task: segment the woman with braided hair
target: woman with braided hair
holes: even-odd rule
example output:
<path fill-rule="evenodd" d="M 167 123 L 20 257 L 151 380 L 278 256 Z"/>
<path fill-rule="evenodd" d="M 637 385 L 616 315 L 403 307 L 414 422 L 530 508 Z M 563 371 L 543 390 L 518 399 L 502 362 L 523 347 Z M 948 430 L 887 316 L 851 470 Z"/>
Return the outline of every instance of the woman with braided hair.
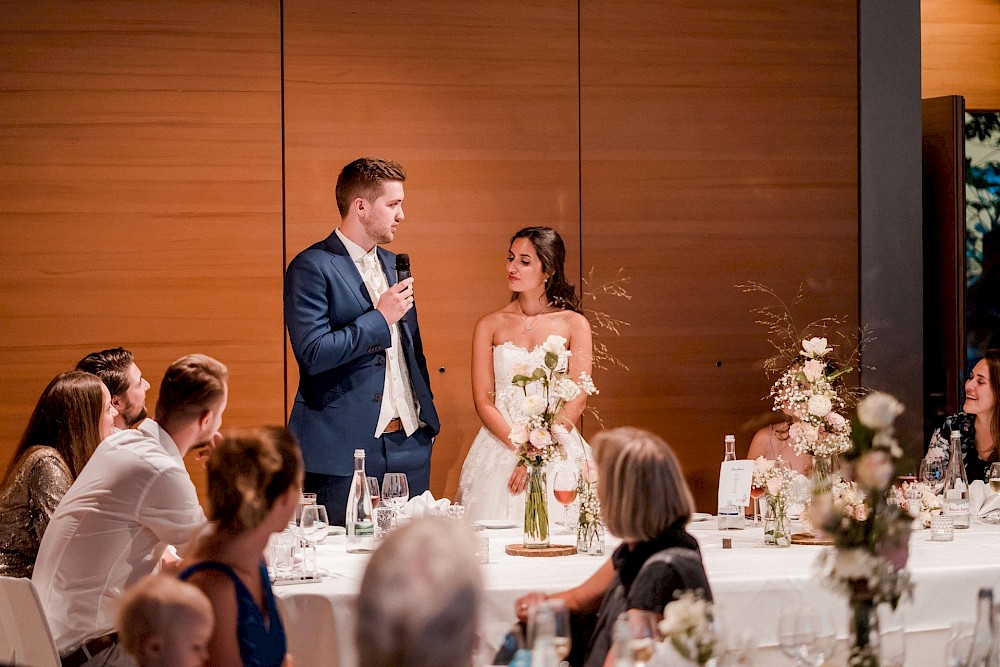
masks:
<path fill-rule="evenodd" d="M 291 656 L 287 655 L 285 635 L 267 574 L 263 553 L 271 533 L 283 531 L 293 516 L 301 493 L 303 468 L 298 446 L 291 434 L 285 428 L 269 427 L 229 433 L 212 452 L 208 460 L 208 516 L 215 528 L 199 545 L 192 565 L 181 573 L 180 578 L 189 581 L 203 591 L 212 603 L 217 623 L 209 643 L 210 665 L 230 667 L 291 667 Z"/>

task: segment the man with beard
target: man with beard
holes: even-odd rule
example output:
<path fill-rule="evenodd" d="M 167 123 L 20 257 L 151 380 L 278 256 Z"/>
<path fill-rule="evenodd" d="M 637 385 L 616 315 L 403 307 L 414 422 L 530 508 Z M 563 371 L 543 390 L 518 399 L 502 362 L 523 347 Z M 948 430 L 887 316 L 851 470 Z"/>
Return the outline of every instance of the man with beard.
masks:
<path fill-rule="evenodd" d="M 155 414 L 135 428 L 118 432 L 102 441 L 53 514 L 41 542 L 32 579 L 44 609 L 64 667 L 131 666 L 136 663 L 117 645 L 115 602 L 122 592 L 141 578 L 154 572 L 169 544 L 175 546 L 182 557 L 190 553 L 207 522 L 182 456 L 195 447 L 208 448 L 222 437 L 218 434 L 228 397 L 228 371 L 222 363 L 203 355 L 189 355 L 174 362 L 167 370 L 161 384 Z"/>
<path fill-rule="evenodd" d="M 115 422 L 116 430 L 136 428 L 148 415 L 145 403 L 146 395 L 150 385 L 134 362 L 132 353 L 121 347 L 90 353 L 77 363 L 76 369 L 94 374 L 101 378 L 111 394 L 111 402 L 118 412 Z"/>
<path fill-rule="evenodd" d="M 391 242 L 404 216 L 402 208 L 404 169 L 395 162 L 363 157 L 345 166 L 338 177 L 335 194 L 342 223 L 330 236 L 299 253 L 286 269 L 284 289 L 284 317 L 299 370 L 299 385 L 288 426 L 300 442 L 306 469 L 305 490 L 317 493 L 317 501 L 327 506 L 331 523 L 343 524 L 354 465 L 353 450 L 365 449 L 367 474 L 381 479 L 386 472 L 406 473 L 411 495 L 418 495 L 429 487 L 431 445 L 439 429 L 414 306 L 412 278 L 397 280 L 396 255 L 378 246 Z"/>

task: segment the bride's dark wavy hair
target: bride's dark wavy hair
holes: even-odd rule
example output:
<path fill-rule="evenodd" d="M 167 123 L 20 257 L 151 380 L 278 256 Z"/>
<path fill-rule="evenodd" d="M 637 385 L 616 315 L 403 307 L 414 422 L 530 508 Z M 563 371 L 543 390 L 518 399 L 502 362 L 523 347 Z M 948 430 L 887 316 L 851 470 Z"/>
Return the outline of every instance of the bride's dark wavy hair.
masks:
<path fill-rule="evenodd" d="M 543 272 L 548 274 L 545 292 L 549 302 L 556 306 L 576 312 L 580 312 L 580 300 L 576 293 L 575 288 L 566 278 L 564 268 L 566 252 L 562 238 L 556 231 L 548 227 L 525 227 L 511 236 L 510 245 L 518 238 L 528 239 L 532 244 L 542 264 Z M 511 301 L 516 300 L 518 294 L 512 294 Z"/>

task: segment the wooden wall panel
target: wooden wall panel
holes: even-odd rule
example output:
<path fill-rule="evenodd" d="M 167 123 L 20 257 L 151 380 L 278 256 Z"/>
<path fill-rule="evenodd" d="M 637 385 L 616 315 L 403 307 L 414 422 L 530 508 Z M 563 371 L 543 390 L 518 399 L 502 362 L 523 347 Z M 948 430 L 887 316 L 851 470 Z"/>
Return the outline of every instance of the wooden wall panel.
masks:
<path fill-rule="evenodd" d="M 1000 110 L 1000 4 L 992 0 L 921 0 L 922 97 L 927 98 L 950 95 L 964 96 L 966 109 Z"/>
<path fill-rule="evenodd" d="M 470 371 L 471 335 L 476 319 L 508 300 L 504 264 L 509 236 L 524 225 L 547 224 L 563 232 L 572 255 L 578 256 L 578 191 L 576 1 L 562 0 L 531 6 L 494 0 L 479 2 L 357 2 L 345 11 L 343 5 L 315 0 L 285 0 L 286 259 L 333 231 L 339 221 L 333 190 L 341 166 L 365 154 L 399 160 L 408 171 L 404 221 L 390 250 L 410 253 L 422 331 L 437 406 L 444 424 L 432 458 L 432 492 L 454 494 L 464 456 L 481 424 L 472 406 Z M 289 350 L 289 403 L 294 396 L 298 376 Z"/>
<path fill-rule="evenodd" d="M 795 311 L 804 323 L 821 316 L 844 315 L 856 324 L 858 301 L 856 2 L 833 1 L 795 5 L 775 0 L 718 5 L 672 1 L 611 1 L 581 4 L 581 82 L 583 264 L 609 270 L 622 266 L 631 277 L 632 302 L 609 303 L 612 314 L 633 324 L 620 337 L 607 339 L 613 351 L 632 368 L 628 373 L 615 372 L 596 401 L 607 426 L 637 424 L 661 434 L 677 449 L 702 510 L 713 510 L 724 433 L 737 433 L 739 450 L 745 452 L 752 434 L 744 425 L 771 409 L 766 397 L 770 384 L 760 364 L 772 351 L 749 309 L 767 301 L 738 291 L 734 285 L 758 280 L 790 298 L 804 282 L 808 299 Z"/>
<path fill-rule="evenodd" d="M 0 459 L 5 465 L 38 395 L 54 374 L 70 367 L 87 352 L 121 344 L 132 350 L 153 388 L 147 404 L 152 411 L 161 374 L 173 359 L 196 350 L 217 357 L 231 368 L 231 398 L 225 421 L 228 426 L 282 421 L 281 232 L 280 25 L 276 1 L 155 2 L 111 0 L 85 3 L 65 2 L 4 2 L 0 8 L 4 28 L 0 36 L 0 305 L 0 349 L 4 370 L 0 393 Z"/>

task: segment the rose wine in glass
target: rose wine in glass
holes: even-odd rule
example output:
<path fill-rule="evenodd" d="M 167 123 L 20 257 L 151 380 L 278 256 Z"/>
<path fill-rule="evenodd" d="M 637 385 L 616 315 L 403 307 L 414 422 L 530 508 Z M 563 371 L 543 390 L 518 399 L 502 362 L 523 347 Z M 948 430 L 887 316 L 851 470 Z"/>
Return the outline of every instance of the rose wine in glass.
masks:
<path fill-rule="evenodd" d="M 760 524 L 760 498 L 765 494 L 765 487 L 761 486 L 751 486 L 750 495 L 753 500 L 754 506 L 754 524 L 755 526 Z"/>
<path fill-rule="evenodd" d="M 564 506 L 564 525 L 566 533 L 571 533 L 569 509 L 571 504 L 575 501 L 578 491 L 578 475 L 575 469 L 571 470 L 563 468 L 556 471 L 553 483 L 553 494 L 556 500 Z"/>

